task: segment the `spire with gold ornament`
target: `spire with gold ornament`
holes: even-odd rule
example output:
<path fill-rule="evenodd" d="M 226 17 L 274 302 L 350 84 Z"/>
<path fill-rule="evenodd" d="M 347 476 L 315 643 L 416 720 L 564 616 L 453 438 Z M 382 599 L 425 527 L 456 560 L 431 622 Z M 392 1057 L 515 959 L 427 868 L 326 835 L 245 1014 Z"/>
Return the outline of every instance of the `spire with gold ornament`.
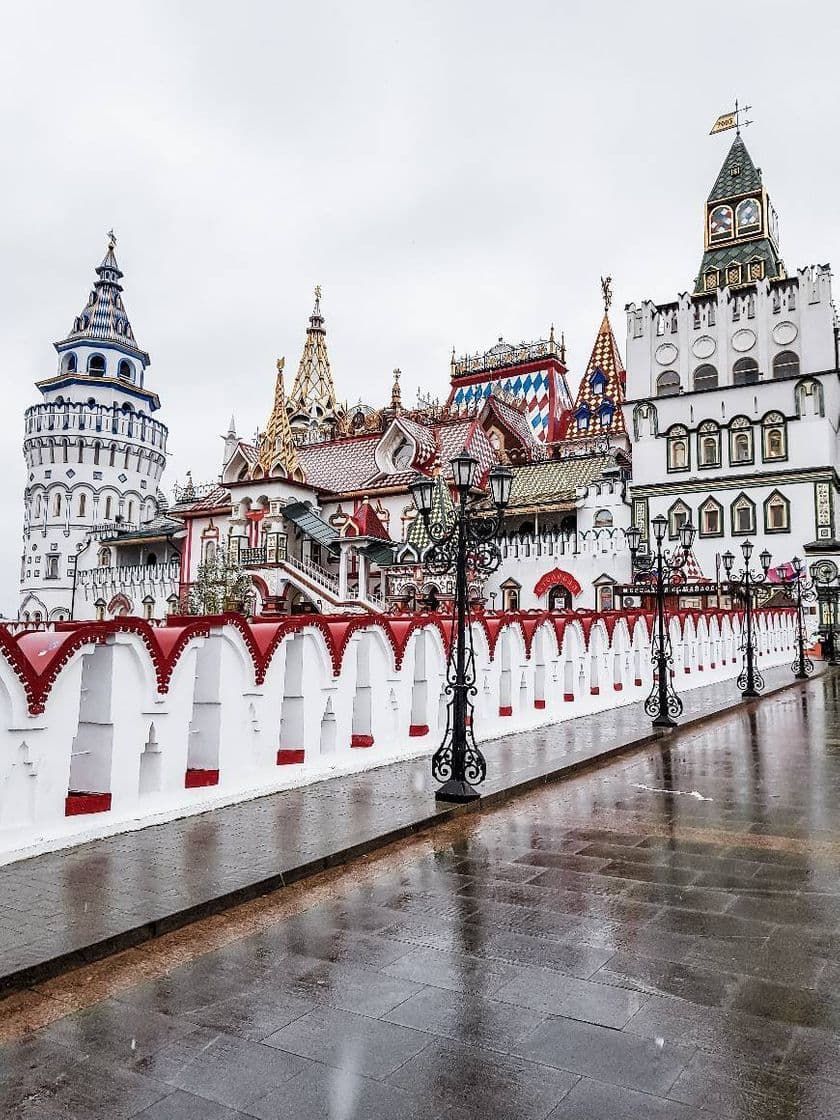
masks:
<path fill-rule="evenodd" d="M 271 475 L 279 465 L 287 477 L 295 477 L 300 475 L 300 464 L 287 409 L 284 385 L 284 358 L 279 358 L 276 364 L 277 370 L 273 408 L 265 430 L 261 435 L 259 447 L 259 463 L 265 475 Z"/>
<path fill-rule="evenodd" d="M 288 414 L 292 429 L 296 433 L 311 434 L 322 427 L 334 424 L 341 412 L 337 402 L 326 343 L 326 333 L 320 308 L 321 288 L 316 285 L 314 310 L 309 320 L 304 347 L 288 401 Z"/>
<path fill-rule="evenodd" d="M 566 435 L 567 439 L 589 439 L 607 436 L 627 435 L 621 406 L 625 398 L 626 374 L 609 318 L 609 310 L 612 300 L 612 277 L 602 277 L 601 282 L 604 305 L 604 314 L 586 370 L 580 384 Z"/>

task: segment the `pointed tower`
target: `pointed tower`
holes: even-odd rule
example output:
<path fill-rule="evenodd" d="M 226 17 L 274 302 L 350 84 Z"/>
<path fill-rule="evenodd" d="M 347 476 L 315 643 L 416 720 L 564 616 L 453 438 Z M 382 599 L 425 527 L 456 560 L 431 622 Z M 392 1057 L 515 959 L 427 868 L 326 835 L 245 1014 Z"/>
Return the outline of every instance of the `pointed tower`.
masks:
<path fill-rule="evenodd" d="M 609 309 L 612 299 L 611 278 L 602 278 L 604 314 L 587 367 L 578 389 L 566 438 L 572 440 L 590 439 L 608 436 L 615 442 L 614 437 L 620 437 L 624 443 L 627 439 L 622 407 L 626 389 L 626 374 L 609 319 Z"/>
<path fill-rule="evenodd" d="M 288 415 L 284 387 L 284 358 L 277 360 L 277 373 L 273 408 L 266 428 L 261 437 L 259 452 L 259 463 L 266 477 L 278 466 L 284 471 L 287 477 L 300 477 L 301 474 L 297 451 Z"/>
<path fill-rule="evenodd" d="M 705 204 L 704 254 L 695 284 L 695 294 L 712 291 L 725 286 L 736 287 L 765 279 L 785 278 L 786 272 L 779 251 L 777 218 L 763 183 L 760 169 L 756 168 L 739 132 L 732 144 Z"/>
<path fill-rule="evenodd" d="M 85 307 L 75 319 L 70 333 L 54 345 L 58 355 L 58 372 L 36 384 L 43 400 L 26 410 L 24 449 L 27 469 L 21 583 L 21 618 L 68 619 L 73 609 L 76 617 L 90 617 L 80 592 L 74 597 L 76 556 L 81 549 L 89 556 L 96 540 L 144 525 L 157 515 L 160 499 L 159 484 L 166 461 L 167 428 L 152 416 L 161 407 L 157 395 L 144 387 L 149 355 L 138 346 L 123 303 L 122 274 L 115 256 L 116 240 L 112 232 Z M 134 613 L 141 613 L 141 604 L 131 603 Z"/>
<path fill-rule="evenodd" d="M 321 289 L 316 286 L 314 310 L 309 320 L 304 347 L 297 372 L 288 401 L 288 410 L 291 427 L 295 434 L 305 434 L 309 437 L 327 434 L 340 415 L 332 377 L 326 343 L 326 333 L 320 309 Z"/>

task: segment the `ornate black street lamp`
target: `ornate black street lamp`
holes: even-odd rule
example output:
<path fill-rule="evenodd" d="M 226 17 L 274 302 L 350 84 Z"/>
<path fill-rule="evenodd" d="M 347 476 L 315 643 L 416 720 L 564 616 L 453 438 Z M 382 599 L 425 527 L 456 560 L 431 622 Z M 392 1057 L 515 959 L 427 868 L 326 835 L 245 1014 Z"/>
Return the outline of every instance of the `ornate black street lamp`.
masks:
<path fill-rule="evenodd" d="M 655 727 L 675 727 L 683 706 L 673 687 L 672 678 L 673 654 L 666 616 L 666 595 L 678 592 L 685 567 L 694 541 L 695 531 L 689 521 L 679 528 L 680 547 L 672 552 L 662 548 L 669 522 L 663 515 L 652 519 L 651 525 L 656 546 L 656 554 L 640 554 L 641 530 L 634 525 L 626 532 L 633 568 L 633 584 L 652 588 L 656 610 L 656 624 L 652 642 L 653 686 L 643 706 Z"/>
<path fill-rule="evenodd" d="M 435 480 L 418 474 L 409 487 L 431 543 L 422 563 L 431 575 L 440 576 L 455 571 L 454 632 L 448 660 L 445 691 L 448 696 L 446 729 L 443 740 L 432 760 L 432 776 L 443 785 L 435 793 L 436 800 L 465 802 L 481 796 L 474 787 L 486 778 L 486 762 L 474 739 L 473 720 L 476 675 L 471 630 L 468 624 L 468 575 L 488 575 L 497 569 L 502 558 L 496 539 L 510 498 L 513 474 L 509 467 L 497 466 L 490 471 L 488 479 L 495 510 L 491 513 L 477 507 L 481 499 L 469 500 L 478 467 L 477 460 L 464 451 L 451 460 L 457 496 L 454 512 L 448 516 L 442 509 L 436 520 L 431 519 Z"/>
<path fill-rule="evenodd" d="M 754 547 L 752 541 L 746 539 L 741 546 L 744 559 L 744 567 L 733 576 L 733 568 L 735 557 L 731 551 L 727 551 L 722 558 L 730 588 L 734 588 L 745 604 L 745 630 L 742 645 L 744 656 L 744 667 L 737 680 L 737 684 L 745 698 L 758 697 L 766 685 L 762 675 L 755 663 L 756 659 L 753 638 L 753 617 L 755 589 L 764 587 L 772 556 L 766 548 L 758 555 L 763 571 L 763 578 L 751 570 L 750 561 Z"/>
<path fill-rule="evenodd" d="M 806 679 L 814 670 L 813 662 L 806 654 L 806 645 L 804 606 L 804 602 L 813 602 L 817 597 L 817 592 L 812 583 L 805 578 L 805 569 L 803 560 L 799 556 L 794 556 L 791 562 L 794 570 L 794 579 L 797 615 L 797 656 L 792 666 L 796 679 Z"/>
<path fill-rule="evenodd" d="M 840 575 L 837 564 L 832 559 L 821 559 L 812 564 L 810 571 L 820 611 L 820 627 L 823 644 L 823 655 L 828 664 L 836 666 L 840 663 L 840 651 L 837 647 L 837 628 L 838 600 L 840 600 Z"/>

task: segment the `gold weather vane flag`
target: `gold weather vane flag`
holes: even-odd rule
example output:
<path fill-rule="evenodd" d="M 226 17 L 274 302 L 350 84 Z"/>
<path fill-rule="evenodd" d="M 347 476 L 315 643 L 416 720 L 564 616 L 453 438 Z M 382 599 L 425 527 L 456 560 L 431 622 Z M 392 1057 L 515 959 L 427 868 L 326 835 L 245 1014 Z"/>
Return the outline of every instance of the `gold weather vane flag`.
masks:
<path fill-rule="evenodd" d="M 735 111 L 731 111 L 718 117 L 710 131 L 711 135 L 737 127 L 737 116 Z"/>

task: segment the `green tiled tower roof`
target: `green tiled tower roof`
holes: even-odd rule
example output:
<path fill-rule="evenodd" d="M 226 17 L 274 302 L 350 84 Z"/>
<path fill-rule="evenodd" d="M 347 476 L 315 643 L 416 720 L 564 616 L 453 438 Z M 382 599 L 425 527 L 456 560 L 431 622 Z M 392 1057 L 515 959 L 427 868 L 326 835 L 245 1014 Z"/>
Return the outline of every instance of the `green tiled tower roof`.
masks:
<path fill-rule="evenodd" d="M 761 171 L 755 165 L 740 135 L 736 135 L 707 200 L 709 203 L 751 192 L 760 192 L 762 188 Z"/>

